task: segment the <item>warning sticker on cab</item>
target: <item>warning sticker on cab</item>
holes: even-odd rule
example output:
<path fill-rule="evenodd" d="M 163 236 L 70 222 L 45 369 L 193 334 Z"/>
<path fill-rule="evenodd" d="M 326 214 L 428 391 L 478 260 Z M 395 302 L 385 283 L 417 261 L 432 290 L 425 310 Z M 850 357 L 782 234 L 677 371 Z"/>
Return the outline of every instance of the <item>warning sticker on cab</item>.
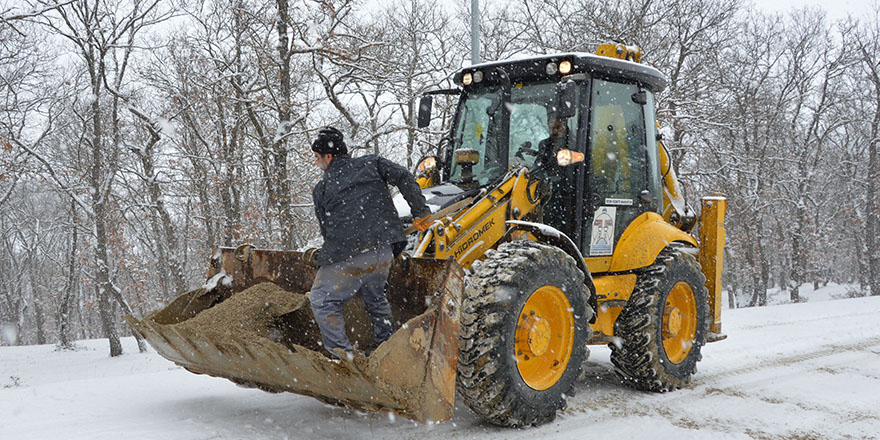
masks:
<path fill-rule="evenodd" d="M 591 231 L 590 248 L 590 256 L 601 256 L 612 255 L 615 227 L 616 211 L 616 207 L 603 206 L 598 208 L 594 213 Z"/>
<path fill-rule="evenodd" d="M 633 200 L 631 199 L 615 198 L 605 198 L 605 205 L 626 206 L 632 206 L 633 204 Z"/>

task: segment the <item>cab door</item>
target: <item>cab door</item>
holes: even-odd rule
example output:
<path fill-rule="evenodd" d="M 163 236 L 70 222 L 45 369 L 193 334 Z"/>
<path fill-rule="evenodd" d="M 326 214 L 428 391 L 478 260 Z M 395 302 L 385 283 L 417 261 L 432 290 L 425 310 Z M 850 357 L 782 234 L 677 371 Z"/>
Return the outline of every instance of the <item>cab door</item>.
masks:
<path fill-rule="evenodd" d="M 653 201 L 659 196 L 657 187 L 649 177 L 656 162 L 656 154 L 649 154 L 646 120 L 653 122 L 653 114 L 648 105 L 651 97 L 649 93 L 637 85 L 614 82 L 606 79 L 594 78 L 590 90 L 590 113 L 584 212 L 584 227 L 582 237 L 582 250 L 585 257 L 597 257 L 590 266 L 591 271 L 606 271 L 612 254 L 618 240 L 628 224 L 646 210 L 652 209 Z M 651 125 L 650 134 L 652 140 L 655 135 Z M 608 265 L 598 264 L 604 260 Z"/>

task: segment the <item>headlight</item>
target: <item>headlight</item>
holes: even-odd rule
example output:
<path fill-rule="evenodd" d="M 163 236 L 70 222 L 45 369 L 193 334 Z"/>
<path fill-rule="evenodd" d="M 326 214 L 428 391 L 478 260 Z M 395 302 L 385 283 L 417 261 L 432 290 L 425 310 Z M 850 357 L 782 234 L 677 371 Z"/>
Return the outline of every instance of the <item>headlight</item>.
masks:
<path fill-rule="evenodd" d="M 463 85 L 469 85 L 472 83 L 473 79 L 473 77 L 471 73 L 465 73 L 462 78 L 462 81 Z"/>
<path fill-rule="evenodd" d="M 545 70 L 546 74 L 548 75 L 552 75 L 556 73 L 557 71 L 557 67 L 556 63 L 552 62 L 551 62 L 546 65 Z"/>
<path fill-rule="evenodd" d="M 474 83 L 478 83 L 482 81 L 483 79 L 483 72 L 481 71 L 477 71 L 473 73 L 473 81 Z"/>
<path fill-rule="evenodd" d="M 571 72 L 572 66 L 571 62 L 569 61 L 562 61 L 559 65 L 559 72 L 562 74 L 567 74 Z"/>
<path fill-rule="evenodd" d="M 567 149 L 561 149 L 556 153 L 557 162 L 559 166 L 567 166 L 576 163 L 582 162 L 584 159 L 584 154 Z"/>
<path fill-rule="evenodd" d="M 436 157 L 432 156 L 428 156 L 421 161 L 418 165 L 418 171 L 422 173 L 426 173 L 436 168 L 437 162 Z"/>

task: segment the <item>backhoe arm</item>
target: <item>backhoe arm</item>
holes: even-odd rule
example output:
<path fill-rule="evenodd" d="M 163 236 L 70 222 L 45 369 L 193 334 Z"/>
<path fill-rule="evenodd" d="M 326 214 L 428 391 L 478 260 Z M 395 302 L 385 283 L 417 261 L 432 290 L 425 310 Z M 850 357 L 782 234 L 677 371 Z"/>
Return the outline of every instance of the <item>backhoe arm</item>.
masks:
<path fill-rule="evenodd" d="M 662 142 L 658 140 L 657 144 L 659 152 L 661 174 L 663 179 L 662 185 L 663 191 L 663 206 L 662 215 L 665 220 L 683 231 L 688 232 L 692 229 L 696 221 L 695 213 L 686 202 L 670 156 L 666 148 Z"/>

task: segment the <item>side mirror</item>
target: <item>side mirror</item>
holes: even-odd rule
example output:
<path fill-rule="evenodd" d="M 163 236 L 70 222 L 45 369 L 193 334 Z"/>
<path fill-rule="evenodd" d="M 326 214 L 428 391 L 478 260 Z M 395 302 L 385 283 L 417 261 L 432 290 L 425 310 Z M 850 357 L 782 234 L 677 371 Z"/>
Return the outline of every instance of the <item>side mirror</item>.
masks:
<path fill-rule="evenodd" d="M 472 166 L 478 164 L 480 160 L 480 154 L 477 150 L 469 149 L 458 149 L 454 151 L 454 160 L 455 164 L 460 165 L 468 165 Z"/>
<path fill-rule="evenodd" d="M 480 162 L 480 154 L 478 151 L 471 149 L 458 149 L 453 152 L 453 160 L 455 164 L 461 167 L 461 183 L 468 185 L 475 183 L 473 171 L 473 167 Z"/>
<path fill-rule="evenodd" d="M 429 95 L 425 95 L 427 96 L 422 96 L 419 102 L 419 106 L 417 118 L 417 124 L 418 128 L 425 128 L 430 125 L 431 115 L 433 103 L 433 97 Z"/>
<path fill-rule="evenodd" d="M 570 118 L 576 114 L 576 106 L 577 96 L 576 83 L 569 79 L 562 81 L 556 85 L 555 102 L 554 101 L 555 111 L 555 115 L 557 118 L 564 119 Z"/>

